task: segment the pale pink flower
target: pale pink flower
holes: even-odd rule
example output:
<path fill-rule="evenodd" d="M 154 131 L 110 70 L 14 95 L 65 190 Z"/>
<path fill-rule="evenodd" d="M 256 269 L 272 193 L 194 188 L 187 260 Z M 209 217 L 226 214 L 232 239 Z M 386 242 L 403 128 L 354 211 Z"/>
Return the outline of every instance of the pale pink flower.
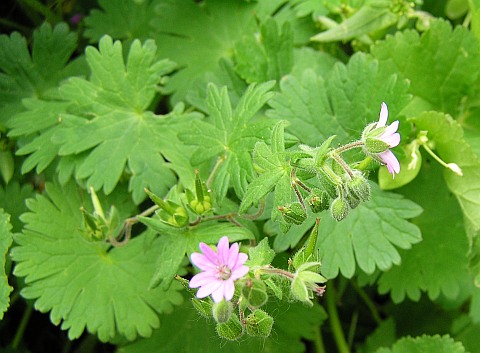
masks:
<path fill-rule="evenodd" d="M 219 302 L 224 299 L 230 301 L 233 297 L 235 289 L 234 281 L 238 280 L 247 274 L 250 268 L 243 264 L 247 261 L 248 257 L 245 253 L 239 253 L 239 245 L 235 242 L 230 248 L 228 237 L 224 236 L 219 241 L 217 247 L 217 253 L 204 243 L 200 243 L 199 247 L 202 253 L 192 253 L 191 258 L 191 262 L 203 271 L 192 277 L 189 285 L 192 289 L 200 287 L 196 294 L 197 298 L 203 298 L 211 295 L 214 302 Z"/>
<path fill-rule="evenodd" d="M 361 138 L 368 143 L 365 148 L 366 152 L 381 163 L 386 165 L 388 170 L 393 176 L 400 171 L 400 166 L 399 162 L 395 156 L 389 149 L 399 145 L 400 141 L 400 134 L 397 132 L 399 124 L 398 120 L 387 126 L 386 124 L 388 119 L 388 109 L 386 104 L 382 101 L 379 119 L 377 123 L 370 124 L 364 131 Z"/>

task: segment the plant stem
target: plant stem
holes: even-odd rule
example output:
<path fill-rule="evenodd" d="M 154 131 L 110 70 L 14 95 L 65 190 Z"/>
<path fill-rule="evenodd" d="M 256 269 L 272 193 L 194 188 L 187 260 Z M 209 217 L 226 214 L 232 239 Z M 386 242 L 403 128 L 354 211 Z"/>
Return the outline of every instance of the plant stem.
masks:
<path fill-rule="evenodd" d="M 315 352 L 318 353 L 326 353 L 326 352 L 321 331 L 320 326 L 317 331 L 316 329 L 314 332 L 314 336 L 313 343 L 315 348 Z"/>
<path fill-rule="evenodd" d="M 346 151 L 356 148 L 364 146 L 366 144 L 362 141 L 356 141 L 339 147 L 333 151 L 331 152 L 335 154 L 340 154 Z"/>
<path fill-rule="evenodd" d="M 373 318 L 377 324 L 381 324 L 382 320 L 373 302 L 362 288 L 360 288 L 356 282 L 352 280 L 350 282 L 355 291 L 357 292 L 361 299 L 362 299 L 369 310 Z"/>
<path fill-rule="evenodd" d="M 341 325 L 338 313 L 336 306 L 335 298 L 335 291 L 333 286 L 329 286 L 329 288 L 326 292 L 326 296 L 327 310 L 329 317 L 329 321 L 338 350 L 339 353 L 350 353 L 350 350 L 346 341 Z"/>
<path fill-rule="evenodd" d="M 221 164 L 225 161 L 226 157 L 219 157 L 208 178 L 206 182 L 206 185 L 209 190 L 211 186 L 214 176 L 216 173 Z"/>
<path fill-rule="evenodd" d="M 20 323 L 17 329 L 14 339 L 13 339 L 11 347 L 15 350 L 17 349 L 21 341 L 31 315 L 33 310 L 33 306 L 27 303 L 27 305 Z"/>
<path fill-rule="evenodd" d="M 354 176 L 352 171 L 346 162 L 336 153 L 331 153 L 330 155 L 344 170 L 350 177 L 351 178 L 353 179 Z"/>

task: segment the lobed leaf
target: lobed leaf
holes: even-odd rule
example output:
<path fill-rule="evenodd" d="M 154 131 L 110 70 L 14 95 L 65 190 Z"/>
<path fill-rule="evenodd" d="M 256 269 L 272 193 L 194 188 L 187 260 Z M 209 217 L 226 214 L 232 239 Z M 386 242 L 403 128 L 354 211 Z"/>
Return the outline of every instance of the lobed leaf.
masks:
<path fill-rule="evenodd" d="M 10 216 L 2 209 L 0 209 L 0 256 L 1 261 L 0 282 L 0 320 L 3 319 L 4 314 L 7 310 L 9 306 L 10 302 L 9 294 L 14 290 L 8 283 L 8 279 L 9 273 L 6 273 L 6 262 L 9 248 L 12 243 L 13 238 L 11 232 L 12 226 L 10 223 Z"/>
<path fill-rule="evenodd" d="M 132 341 L 139 335 L 147 338 L 160 324 L 157 314 L 171 311 L 172 307 L 181 303 L 182 299 L 177 285 L 167 290 L 148 288 L 155 268 L 155 260 L 161 244 L 157 239 L 149 240 L 146 233 L 130 240 L 126 246 L 112 249 L 106 242 L 89 242 L 83 236 L 83 222 L 80 208 L 83 202 L 79 193 L 74 184 L 70 183 L 62 187 L 55 184 L 47 184 L 46 189 L 47 196 L 39 195 L 28 202 L 29 212 L 24 214 L 22 220 L 26 223 L 22 233 L 15 236 L 16 245 L 11 252 L 12 257 L 16 264 L 14 274 L 19 277 L 25 277 L 26 286 L 21 293 L 25 298 L 35 300 L 35 308 L 42 312 L 50 312 L 50 317 L 53 323 L 67 330 L 70 339 L 79 338 L 85 329 L 97 335 L 103 341 L 113 340 L 119 334 Z M 117 200 L 115 207 L 125 214 L 125 201 Z M 131 203 L 126 202 L 126 206 L 131 208 Z M 85 205 L 86 209 L 91 209 L 91 205 Z"/>
<path fill-rule="evenodd" d="M 406 337 L 399 340 L 393 345 L 391 349 L 387 348 L 381 348 L 375 351 L 375 353 L 464 353 L 466 352 L 463 346 L 460 342 L 455 342 L 449 335 L 439 336 L 440 335 L 431 336 L 423 335 L 423 336 L 414 338 L 410 337 Z"/>

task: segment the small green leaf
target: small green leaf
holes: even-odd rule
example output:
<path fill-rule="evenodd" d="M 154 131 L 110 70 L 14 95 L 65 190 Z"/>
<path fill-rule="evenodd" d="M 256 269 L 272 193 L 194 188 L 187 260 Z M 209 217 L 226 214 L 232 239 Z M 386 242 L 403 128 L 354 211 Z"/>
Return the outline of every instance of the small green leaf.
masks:
<path fill-rule="evenodd" d="M 8 251 L 13 239 L 11 231 L 12 227 L 9 220 L 10 216 L 1 209 L 0 210 L 0 258 L 1 262 L 0 279 L 0 320 L 2 320 L 5 313 L 9 306 L 10 302 L 9 296 L 13 289 L 8 283 L 8 279 L 9 273 L 5 273 L 6 258 Z"/>
<path fill-rule="evenodd" d="M 246 264 L 250 267 L 261 266 L 269 265 L 275 257 L 275 250 L 271 249 L 269 245 L 268 238 L 263 238 L 256 246 L 249 249 L 249 258 Z"/>
<path fill-rule="evenodd" d="M 363 36 L 373 32 L 387 28 L 395 24 L 399 16 L 390 11 L 391 1 L 373 1 L 361 7 L 355 14 L 336 26 L 324 32 L 317 34 L 311 38 L 312 41 L 327 42 L 345 40 L 349 40 Z"/>
<path fill-rule="evenodd" d="M 466 352 L 463 346 L 460 342 L 455 342 L 449 335 L 441 336 L 438 335 L 432 336 L 423 335 L 423 336 L 414 338 L 410 337 L 406 337 L 399 340 L 393 345 L 391 349 L 383 348 L 378 349 L 375 353 L 466 353 Z"/>

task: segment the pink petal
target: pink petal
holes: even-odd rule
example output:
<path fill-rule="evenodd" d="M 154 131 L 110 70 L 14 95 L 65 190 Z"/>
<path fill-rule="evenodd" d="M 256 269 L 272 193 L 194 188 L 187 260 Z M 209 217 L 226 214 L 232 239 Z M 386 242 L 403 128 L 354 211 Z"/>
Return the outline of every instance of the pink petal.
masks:
<path fill-rule="evenodd" d="M 239 253 L 239 247 L 238 243 L 234 243 L 230 248 L 227 265 L 230 269 L 233 269 L 237 261 Z"/>
<path fill-rule="evenodd" d="M 205 255 L 198 253 L 192 253 L 191 256 L 191 262 L 197 267 L 204 271 L 207 271 L 216 267 L 215 263 L 212 263 Z"/>
<path fill-rule="evenodd" d="M 218 264 L 218 255 L 206 244 L 202 242 L 202 243 L 199 244 L 200 251 L 201 250 L 208 260 L 214 264 Z"/>
<path fill-rule="evenodd" d="M 380 139 L 387 143 L 388 143 L 390 148 L 392 148 L 398 146 L 400 142 L 400 134 L 398 133 L 394 133 L 394 134 L 384 138 L 383 136 L 382 138 Z"/>
<path fill-rule="evenodd" d="M 247 274 L 249 270 L 249 267 L 244 265 L 232 271 L 232 273 L 230 277 L 230 279 L 234 281 L 240 278 L 241 278 Z"/>
<path fill-rule="evenodd" d="M 393 176 L 400 171 L 400 166 L 399 162 L 393 153 L 389 150 L 388 150 L 378 155 L 381 159 L 386 165 L 388 170 Z"/>
<path fill-rule="evenodd" d="M 217 247 L 218 258 L 221 264 L 227 265 L 228 264 L 229 250 L 229 241 L 227 236 L 225 236 L 220 239 L 218 244 Z"/>
<path fill-rule="evenodd" d="M 191 288 L 197 288 L 201 286 L 204 286 L 212 282 L 214 282 L 218 281 L 217 276 L 216 278 L 215 273 L 206 272 L 202 272 L 198 274 L 197 274 L 190 279 L 189 286 Z"/>
<path fill-rule="evenodd" d="M 210 294 L 212 294 L 212 298 L 215 303 L 217 303 L 223 300 L 225 291 L 225 283 L 226 282 L 222 281 L 221 285 L 214 291 Z"/>
<path fill-rule="evenodd" d="M 233 280 L 229 279 L 230 280 L 225 281 L 224 286 L 224 293 L 225 300 L 230 301 L 233 297 L 235 289 L 234 283 Z"/>
<path fill-rule="evenodd" d="M 234 266 L 230 268 L 233 270 L 239 267 L 245 263 L 248 259 L 248 255 L 244 253 L 239 253 L 237 259 L 237 260 Z"/>
<path fill-rule="evenodd" d="M 376 126 L 377 128 L 385 126 L 388 118 L 388 110 L 387 106 L 385 102 L 382 102 L 381 106 L 380 117 L 379 115 L 379 120 Z"/>
<path fill-rule="evenodd" d="M 203 286 L 198 290 L 196 294 L 197 298 L 202 298 L 206 297 L 216 291 L 222 286 L 223 282 L 224 281 L 218 280 L 214 282 L 211 282 Z"/>

